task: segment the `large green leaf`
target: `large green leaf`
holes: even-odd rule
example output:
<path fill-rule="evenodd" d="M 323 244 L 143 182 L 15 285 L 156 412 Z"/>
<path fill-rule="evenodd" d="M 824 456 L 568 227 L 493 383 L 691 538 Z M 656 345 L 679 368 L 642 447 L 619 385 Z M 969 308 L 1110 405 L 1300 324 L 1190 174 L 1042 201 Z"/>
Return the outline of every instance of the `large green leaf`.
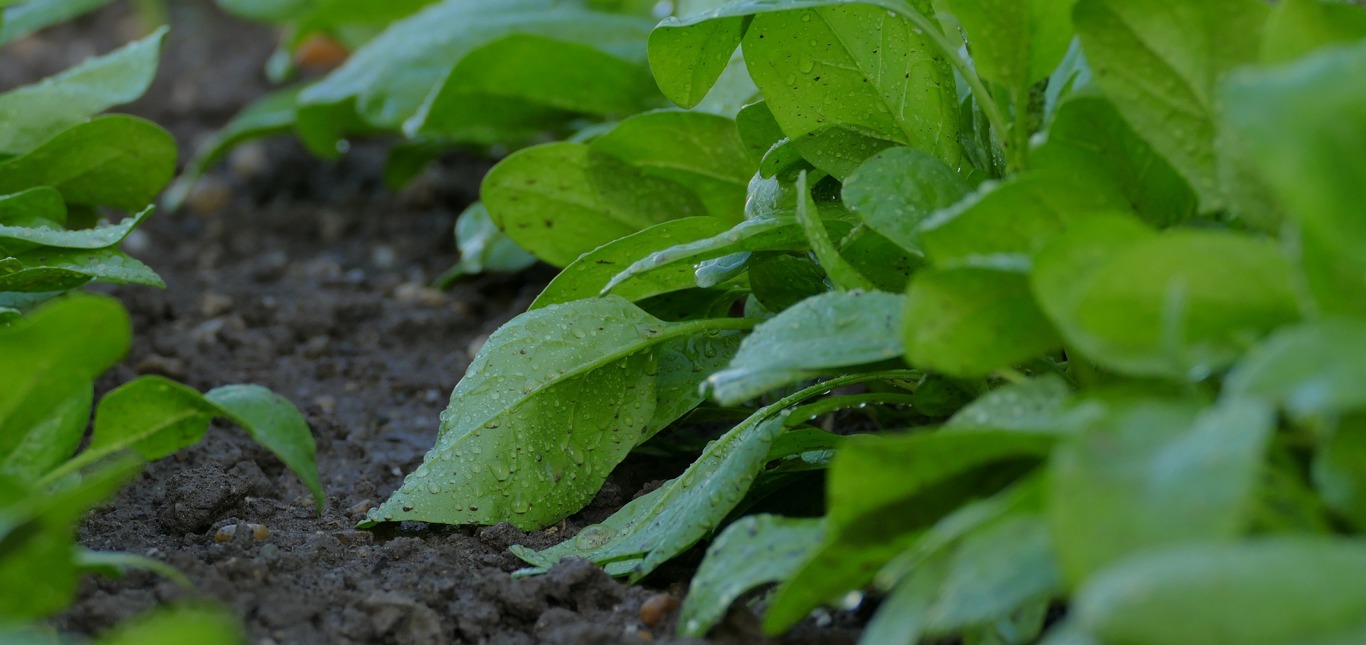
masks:
<path fill-rule="evenodd" d="M 590 144 L 594 151 L 610 155 L 633 166 L 646 175 L 670 180 L 689 188 L 705 204 L 708 214 L 734 221 L 741 219 L 749 181 L 758 167 L 748 156 L 733 120 L 706 113 L 665 110 L 640 114 L 625 120 Z"/>
<path fill-rule="evenodd" d="M 1230 80 L 1223 95 L 1227 122 L 1252 154 L 1252 161 L 1298 226 L 1296 253 L 1312 296 L 1321 311 L 1366 317 L 1366 220 L 1361 217 L 1359 194 L 1366 177 L 1366 164 L 1361 163 L 1366 148 L 1366 42 L 1319 52 L 1285 68 L 1239 74 Z"/>
<path fill-rule="evenodd" d="M 1332 0 L 1286 0 L 1275 5 L 1268 20 L 1261 52 L 1263 62 L 1274 63 L 1284 63 L 1293 61 L 1306 54 L 1325 46 L 1351 43 L 1366 37 L 1366 8 L 1353 4 L 1336 2 Z"/>
<path fill-rule="evenodd" d="M 143 263 L 113 248 L 97 249 L 75 249 L 37 248 L 0 261 L 0 292 L 7 291 L 36 293 L 64 291 L 74 289 L 92 281 L 113 284 L 137 284 L 164 288 L 165 284 L 158 275 Z"/>
<path fill-rule="evenodd" d="M 962 151 L 957 140 L 958 110 L 952 71 L 935 42 L 918 27 L 880 7 L 863 4 L 843 4 L 755 14 L 743 38 L 743 50 L 749 71 L 784 133 L 814 166 L 837 177 L 847 176 L 880 148 L 897 143 L 923 149 L 956 168 Z M 931 14 L 928 3 L 917 2 L 901 9 Z M 792 42 L 803 43 L 798 52 L 793 52 Z"/>
<path fill-rule="evenodd" d="M 1062 343 L 1053 326 L 1040 310 L 1031 293 L 1027 276 L 1021 273 L 966 267 L 962 268 L 922 270 L 913 277 L 905 301 L 903 336 L 907 360 L 912 365 L 956 376 L 982 376 L 1057 348 Z"/>
<path fill-rule="evenodd" d="M 1109 185 L 1116 186 L 1131 208 L 1141 215 L 1144 220 L 1159 227 L 1179 223 L 1193 216 L 1197 209 L 1196 195 L 1185 181 L 1167 161 L 1133 131 L 1110 101 L 1096 92 L 1082 92 L 1071 96 L 1059 106 L 1042 144 L 1032 151 L 1030 157 L 1031 168 L 1063 174 L 1088 189 L 1055 192 L 1054 199 L 1080 194 L 1113 192 Z"/>
<path fill-rule="evenodd" d="M 0 45 L 6 44 L 34 32 L 72 19 L 108 4 L 113 0 L 29 0 L 22 2 L 6 2 L 0 24 Z"/>
<path fill-rule="evenodd" d="M 756 327 L 753 333 L 741 343 L 740 350 L 726 369 L 707 378 L 706 383 L 715 398 L 723 404 L 730 405 L 752 399 L 774 389 L 852 366 L 881 362 L 897 358 L 901 353 L 898 331 L 904 298 L 887 292 L 830 292 L 806 299 Z"/>
<path fill-rule="evenodd" d="M 152 212 L 153 208 L 149 206 L 136 214 L 126 217 L 117 224 L 81 230 L 64 230 L 45 220 L 37 226 L 13 226 L 0 224 L 0 252 L 19 253 L 19 247 L 45 246 L 66 249 L 104 249 L 118 244 Z M 0 209 L 3 202 L 28 195 L 45 193 L 45 189 L 33 189 L 26 192 L 0 198 Z"/>
<path fill-rule="evenodd" d="M 1158 645 L 1187 645 L 1193 643 L 1237 643 L 1249 645 L 1342 644 L 1360 642 L 1366 635 L 1366 579 L 1350 573 L 1366 570 L 1366 550 L 1358 540 L 1325 538 L 1279 538 L 1234 545 L 1203 545 L 1157 551 L 1132 558 L 1099 574 L 1080 589 L 1074 606 L 1075 626 L 1095 642 Z"/>
<path fill-rule="evenodd" d="M 1037 300 L 1069 345 L 1103 366 L 1127 373 L 1182 378 L 1200 378 L 1233 362 L 1259 336 L 1300 316 L 1288 261 L 1272 242 L 1228 231 L 1180 229 L 1155 234 L 1133 219 L 1116 216 L 1097 216 L 1075 224 L 1048 244 L 1037 256 L 1031 278 Z"/>
<path fill-rule="evenodd" d="M 170 180 L 175 170 L 177 148 L 169 133 L 148 121 L 129 116 L 112 115 L 97 118 L 67 129 L 23 155 L 0 162 L 0 194 L 8 194 L 39 186 L 50 186 L 59 190 L 68 203 L 95 206 L 107 206 L 128 211 L 139 211 L 147 206 Z"/>
<path fill-rule="evenodd" d="M 713 320 L 684 323 L 664 323 L 621 298 L 607 297 L 545 307 L 519 316 L 490 337 L 451 396 L 436 444 L 418 469 L 406 478 L 403 486 L 369 516 L 371 522 L 417 520 L 459 524 L 491 524 L 506 521 L 528 529 L 552 523 L 583 507 L 591 500 L 612 468 L 638 443 L 675 419 L 656 416 L 656 408 L 673 408 L 676 390 L 667 401 L 657 398 L 664 376 L 659 347 L 665 342 L 707 332 L 748 327 L 744 321 Z M 717 358 L 728 334 L 701 336 L 695 359 Z M 674 366 L 694 375 L 695 369 L 685 359 Z"/>
<path fill-rule="evenodd" d="M 1104 407 L 1101 416 L 1057 448 L 1051 463 L 1049 517 L 1062 566 L 1072 584 L 1128 556 L 1158 546 L 1192 542 L 1230 540 L 1246 526 L 1264 453 L 1275 425 L 1271 408 L 1251 400 L 1236 400 L 1206 410 L 1198 401 L 1141 399 L 1090 402 Z"/>
<path fill-rule="evenodd" d="M 1199 197 L 1202 210 L 1220 210 L 1224 204 L 1215 152 L 1219 111 L 1218 84 L 1236 66 L 1256 62 L 1270 5 L 1259 0 L 1211 0 L 1173 3 L 1160 0 L 1079 0 L 1073 17 L 1097 81 L 1126 120 L 1188 181 Z"/>
<path fill-rule="evenodd" d="M 503 160 L 484 178 L 481 191 L 485 205 L 494 221 L 516 243 L 546 262 L 562 267 L 602 245 L 661 222 L 679 218 L 704 215 L 707 211 L 696 195 L 682 185 L 667 179 L 647 176 L 629 164 L 584 144 L 561 142 L 523 150 Z"/>
<path fill-rule="evenodd" d="M 35 84 L 18 88 L 0 95 L 0 153 L 8 155 L 22 154 L 63 130 L 111 107 L 132 101 L 141 96 L 150 85 L 156 72 L 160 48 L 167 30 L 163 27 L 141 41 L 135 42 L 105 56 L 90 59 L 78 66 Z"/>
<path fill-rule="evenodd" d="M 1327 419 L 1346 413 L 1366 409 L 1366 391 L 1361 385 L 1366 382 L 1366 324 L 1353 320 L 1321 320 L 1281 329 L 1247 353 L 1225 380 L 1225 395 L 1232 397 L 1257 397 L 1283 408 L 1296 420 Z"/>

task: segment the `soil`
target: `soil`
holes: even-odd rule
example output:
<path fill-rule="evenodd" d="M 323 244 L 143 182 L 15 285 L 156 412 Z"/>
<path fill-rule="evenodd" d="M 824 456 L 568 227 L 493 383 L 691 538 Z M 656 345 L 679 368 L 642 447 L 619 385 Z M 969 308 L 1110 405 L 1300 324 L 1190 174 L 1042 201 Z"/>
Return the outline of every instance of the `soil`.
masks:
<path fill-rule="evenodd" d="M 623 585 L 586 562 L 565 562 L 542 577 L 515 579 L 509 574 L 522 564 L 505 550 L 511 543 L 547 547 L 600 520 L 659 478 L 671 476 L 666 465 L 639 456 L 620 469 L 589 508 L 560 525 L 528 534 L 509 526 L 451 527 L 410 523 L 367 531 L 352 528 L 366 510 L 396 488 L 429 448 L 448 395 L 486 335 L 525 307 L 553 273 L 541 267 L 517 276 L 478 276 L 440 293 L 424 286 L 457 260 L 451 234 L 455 215 L 474 198 L 490 160 L 456 155 L 442 160 L 404 190 L 390 191 L 382 184 L 383 142 L 360 142 L 338 162 L 319 162 L 288 138 L 243 146 L 210 176 L 183 213 L 156 215 L 128 241 L 127 249 L 162 274 L 168 289 L 109 289 L 129 307 L 137 334 L 129 357 L 99 383 L 102 392 L 141 374 L 163 374 L 203 390 L 229 383 L 259 383 L 291 399 L 304 411 L 315 434 L 328 508 L 318 517 L 306 490 L 273 456 L 230 425 L 215 425 L 201 444 L 148 467 L 115 501 L 91 514 L 79 540 L 93 549 L 129 551 L 168 561 L 194 582 L 190 591 L 152 574 L 135 572 L 117 580 L 88 577 L 75 604 L 52 623 L 65 632 L 91 636 L 164 602 L 209 598 L 240 615 L 252 643 L 598 643 L 671 642 L 676 615 L 641 608 L 667 606 L 686 589 L 687 568 L 675 567 L 638 586 Z M 226 17 L 209 2 L 169 2 L 173 28 L 160 75 L 148 97 L 124 109 L 167 126 L 188 153 L 246 103 L 271 88 L 261 71 L 277 37 L 271 29 Z M 0 90 L 49 74 L 139 36 L 142 28 L 130 6 L 118 3 L 100 12 L 10 45 L 0 58 Z M 841 643 L 857 639 L 856 620 L 809 621 L 784 642 Z M 734 610 L 712 642 L 762 642 L 752 612 Z"/>

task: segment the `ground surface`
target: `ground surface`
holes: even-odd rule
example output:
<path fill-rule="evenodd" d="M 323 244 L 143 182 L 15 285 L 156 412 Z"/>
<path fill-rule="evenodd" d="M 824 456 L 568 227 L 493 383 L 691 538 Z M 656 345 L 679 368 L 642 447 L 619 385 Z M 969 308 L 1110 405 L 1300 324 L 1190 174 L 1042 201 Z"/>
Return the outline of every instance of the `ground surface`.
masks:
<path fill-rule="evenodd" d="M 91 548 L 132 551 L 169 561 L 194 581 L 194 593 L 150 574 L 135 573 L 122 580 L 86 580 L 78 602 L 55 622 L 62 630 L 91 635 L 167 600 L 208 596 L 241 615 L 253 643 L 601 643 L 669 641 L 674 620 L 645 624 L 640 606 L 657 594 L 682 594 L 687 571 L 676 568 L 641 588 L 621 585 L 586 563 L 565 563 L 545 577 L 515 580 L 508 574 L 520 564 L 504 550 L 510 543 L 547 546 L 606 516 L 663 473 L 640 459 L 613 478 L 591 507 L 561 526 L 528 535 L 510 527 L 458 528 L 408 524 L 365 532 L 352 528 L 368 506 L 382 501 L 420 461 L 435 435 L 438 414 L 483 337 L 527 305 L 551 273 L 542 268 L 517 277 L 479 277 L 441 294 L 423 286 L 457 259 L 450 236 L 454 216 L 473 199 L 488 162 L 471 157 L 446 159 L 398 194 L 382 187 L 383 146 L 363 143 L 337 164 L 315 161 L 288 140 L 244 147 L 216 172 L 185 213 L 156 215 L 129 243 L 129 249 L 164 276 L 168 290 L 115 289 L 132 313 L 137 337 L 130 357 L 99 385 L 105 390 L 140 374 L 164 374 L 203 390 L 228 383 L 255 382 L 281 393 L 304 410 L 317 438 L 320 473 L 329 495 L 327 511 L 318 518 L 302 485 L 269 454 L 230 426 L 216 425 L 201 445 L 151 466 L 110 505 L 92 514 L 80 537 Z M 231 20 L 202 3 L 173 2 L 173 33 L 161 75 L 148 98 L 127 109 L 168 126 L 187 151 L 268 86 L 260 72 L 275 38 L 270 30 Z M 119 6 L 11 46 L 0 58 L 0 90 L 53 71 L 138 36 L 140 27 L 126 7 Z M 752 615 L 734 611 L 717 641 L 758 642 Z M 789 642 L 848 642 L 856 632 L 809 624 Z"/>

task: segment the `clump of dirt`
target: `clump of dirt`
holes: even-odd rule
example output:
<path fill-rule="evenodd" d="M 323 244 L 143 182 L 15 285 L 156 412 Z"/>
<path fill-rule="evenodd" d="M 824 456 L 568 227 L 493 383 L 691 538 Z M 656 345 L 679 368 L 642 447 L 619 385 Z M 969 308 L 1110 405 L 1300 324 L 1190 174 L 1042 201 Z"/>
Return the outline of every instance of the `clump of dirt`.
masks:
<path fill-rule="evenodd" d="M 513 579 L 520 562 L 505 551 L 511 543 L 548 547 L 609 514 L 663 474 L 646 461 L 615 475 L 591 507 L 559 526 L 527 534 L 508 525 L 456 528 L 407 523 L 364 532 L 353 527 L 418 465 L 434 439 L 438 415 L 473 354 L 495 328 L 526 307 L 553 273 L 543 267 L 518 276 L 480 276 L 440 293 L 425 286 L 457 259 L 450 234 L 456 213 L 473 200 L 490 161 L 457 156 L 443 160 L 401 192 L 383 187 L 384 146 L 362 142 L 336 163 L 315 160 L 289 139 L 247 145 L 232 156 L 181 214 L 158 214 L 130 238 L 127 249 L 158 271 L 169 285 L 165 292 L 134 287 L 110 290 L 130 308 L 136 332 L 131 355 L 99 383 L 101 393 L 141 374 L 162 374 L 203 390 L 230 383 L 262 384 L 292 400 L 304 411 L 317 439 L 320 472 L 328 494 L 327 510 L 319 517 L 305 488 L 273 456 L 232 426 L 216 425 L 200 445 L 150 466 L 112 502 L 91 514 L 79 537 L 91 549 L 129 551 L 167 561 L 185 573 L 195 587 L 187 591 L 158 576 L 135 572 L 120 580 L 87 578 L 76 604 L 52 623 L 63 631 L 93 635 L 164 602 L 208 597 L 240 615 L 254 643 L 594 643 L 671 642 L 677 604 L 660 594 L 682 597 L 684 582 L 661 578 L 654 588 L 623 585 L 586 562 L 565 562 L 540 578 Z M 150 95 L 127 110 L 167 125 L 187 151 L 269 87 L 260 72 L 277 36 L 267 28 L 230 19 L 207 2 L 170 2 L 173 28 L 163 69 Z M 137 36 L 136 16 L 118 3 L 105 11 L 14 44 L 0 62 L 0 81 L 9 86 L 39 77 Z M 852 642 L 856 628 L 810 625 L 787 640 L 798 642 Z M 754 617 L 740 609 L 715 638 L 719 641 L 757 642 Z"/>

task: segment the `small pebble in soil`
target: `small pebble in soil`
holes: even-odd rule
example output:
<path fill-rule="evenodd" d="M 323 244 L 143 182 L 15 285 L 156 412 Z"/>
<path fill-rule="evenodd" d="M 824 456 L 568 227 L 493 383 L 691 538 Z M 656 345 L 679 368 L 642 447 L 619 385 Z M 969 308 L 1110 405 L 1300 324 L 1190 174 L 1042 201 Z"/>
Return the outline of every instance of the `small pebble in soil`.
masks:
<path fill-rule="evenodd" d="M 268 168 L 269 156 L 264 144 L 260 142 L 247 142 L 235 148 L 228 157 L 228 168 L 233 175 L 240 179 L 249 179 L 261 174 Z"/>
<path fill-rule="evenodd" d="M 648 627 L 653 628 L 659 625 L 680 606 L 680 600 L 671 594 L 661 593 L 651 597 L 644 602 L 640 609 L 640 621 Z"/>
<path fill-rule="evenodd" d="M 195 214 L 209 216 L 218 214 L 230 203 L 232 195 L 231 190 L 227 183 L 214 176 L 208 176 L 200 179 L 189 192 L 185 202 L 190 211 Z"/>
<path fill-rule="evenodd" d="M 233 310 L 234 302 L 232 298 L 220 293 L 211 291 L 203 294 L 200 299 L 199 306 L 199 310 L 202 315 L 206 317 L 215 317 Z"/>
<path fill-rule="evenodd" d="M 175 379 L 182 379 L 186 374 L 185 364 L 179 359 L 155 354 L 151 354 L 137 363 L 135 370 L 140 374 L 155 374 Z"/>

